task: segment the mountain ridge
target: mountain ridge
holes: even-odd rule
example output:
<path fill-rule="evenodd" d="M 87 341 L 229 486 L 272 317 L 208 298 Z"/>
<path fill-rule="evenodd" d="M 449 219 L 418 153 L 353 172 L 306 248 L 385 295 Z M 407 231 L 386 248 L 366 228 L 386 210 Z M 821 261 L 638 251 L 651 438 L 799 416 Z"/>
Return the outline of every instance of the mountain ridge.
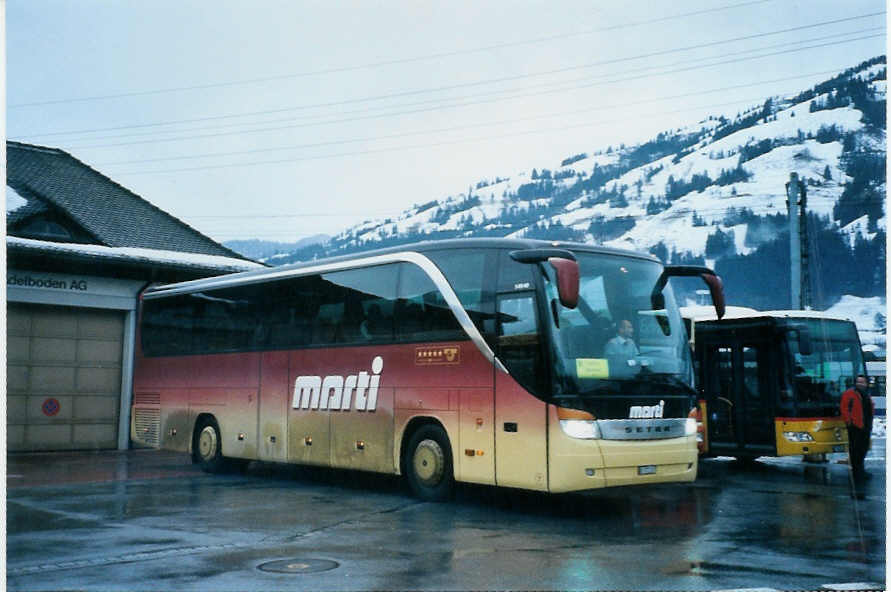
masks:
<path fill-rule="evenodd" d="M 650 140 L 633 146 L 622 145 L 564 157 L 555 167 L 539 167 L 510 176 L 499 176 L 470 183 L 466 191 L 407 207 L 399 216 L 358 224 L 320 243 L 268 258 L 267 263 L 282 264 L 424 240 L 477 236 L 499 236 L 573 240 L 654 253 L 668 263 L 706 263 L 715 267 L 744 304 L 773 309 L 788 301 L 788 288 L 753 273 L 769 269 L 778 278 L 788 266 L 788 245 L 783 263 L 782 242 L 786 225 L 785 184 L 795 171 L 807 187 L 811 247 L 823 266 L 812 273 L 814 304 L 825 309 L 845 294 L 866 297 L 884 295 L 885 230 L 886 56 L 875 57 L 794 95 L 772 97 L 737 114 L 735 118 L 714 115 L 687 127 L 662 132 Z M 757 294 L 750 284 L 760 277 L 771 287 L 768 294 Z M 828 273 L 825 267 L 841 269 L 841 273 Z"/>

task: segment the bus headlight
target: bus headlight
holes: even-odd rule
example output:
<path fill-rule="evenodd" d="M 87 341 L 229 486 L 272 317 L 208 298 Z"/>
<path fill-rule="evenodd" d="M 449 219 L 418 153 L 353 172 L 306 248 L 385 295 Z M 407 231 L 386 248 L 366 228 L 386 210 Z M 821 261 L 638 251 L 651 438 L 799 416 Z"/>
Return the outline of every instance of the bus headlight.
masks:
<path fill-rule="evenodd" d="M 689 436 L 697 434 L 698 429 L 698 423 L 696 419 L 692 417 L 687 417 L 685 424 L 685 436 Z"/>
<path fill-rule="evenodd" d="M 814 440 L 810 433 L 806 432 L 783 432 L 784 437 L 788 440 L 792 442 L 813 442 Z"/>
<path fill-rule="evenodd" d="M 600 434 L 599 429 L 595 420 L 571 419 L 560 419 L 560 425 L 564 433 L 573 438 L 586 439 L 600 439 Z"/>

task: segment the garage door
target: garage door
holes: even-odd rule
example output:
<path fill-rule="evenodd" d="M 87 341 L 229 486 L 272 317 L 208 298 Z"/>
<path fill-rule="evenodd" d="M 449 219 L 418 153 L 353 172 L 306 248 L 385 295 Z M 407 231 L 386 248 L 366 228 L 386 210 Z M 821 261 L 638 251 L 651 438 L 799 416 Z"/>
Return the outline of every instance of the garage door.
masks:
<path fill-rule="evenodd" d="M 7 310 L 7 442 L 9 451 L 116 449 L 121 386 L 121 366 L 124 313 L 116 311 L 9 303 Z"/>

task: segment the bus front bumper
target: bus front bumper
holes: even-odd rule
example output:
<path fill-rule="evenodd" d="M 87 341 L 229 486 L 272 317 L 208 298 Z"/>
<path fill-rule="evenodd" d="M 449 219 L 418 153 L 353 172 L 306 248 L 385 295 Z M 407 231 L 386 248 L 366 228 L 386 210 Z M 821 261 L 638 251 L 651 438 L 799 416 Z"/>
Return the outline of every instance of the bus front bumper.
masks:
<path fill-rule="evenodd" d="M 573 442 L 561 441 L 559 446 L 552 446 L 549 476 L 550 492 L 559 493 L 608 487 L 640 485 L 671 482 L 691 482 L 695 480 L 698 468 L 698 451 L 695 435 L 661 440 L 577 440 Z"/>
<path fill-rule="evenodd" d="M 775 433 L 778 456 L 847 452 L 848 448 L 847 433 L 844 423 L 840 419 L 808 418 L 776 418 L 775 423 Z"/>

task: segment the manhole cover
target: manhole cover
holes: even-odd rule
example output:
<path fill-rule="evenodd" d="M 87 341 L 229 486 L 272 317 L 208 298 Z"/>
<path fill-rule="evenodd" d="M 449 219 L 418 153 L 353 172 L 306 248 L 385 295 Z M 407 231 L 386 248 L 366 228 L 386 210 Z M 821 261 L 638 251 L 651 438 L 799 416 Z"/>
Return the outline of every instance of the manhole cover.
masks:
<path fill-rule="evenodd" d="M 330 570 L 339 567 L 339 563 L 335 561 L 322 559 L 298 559 L 277 560 L 265 563 L 258 566 L 260 570 L 271 572 L 299 574 L 320 572 Z"/>

